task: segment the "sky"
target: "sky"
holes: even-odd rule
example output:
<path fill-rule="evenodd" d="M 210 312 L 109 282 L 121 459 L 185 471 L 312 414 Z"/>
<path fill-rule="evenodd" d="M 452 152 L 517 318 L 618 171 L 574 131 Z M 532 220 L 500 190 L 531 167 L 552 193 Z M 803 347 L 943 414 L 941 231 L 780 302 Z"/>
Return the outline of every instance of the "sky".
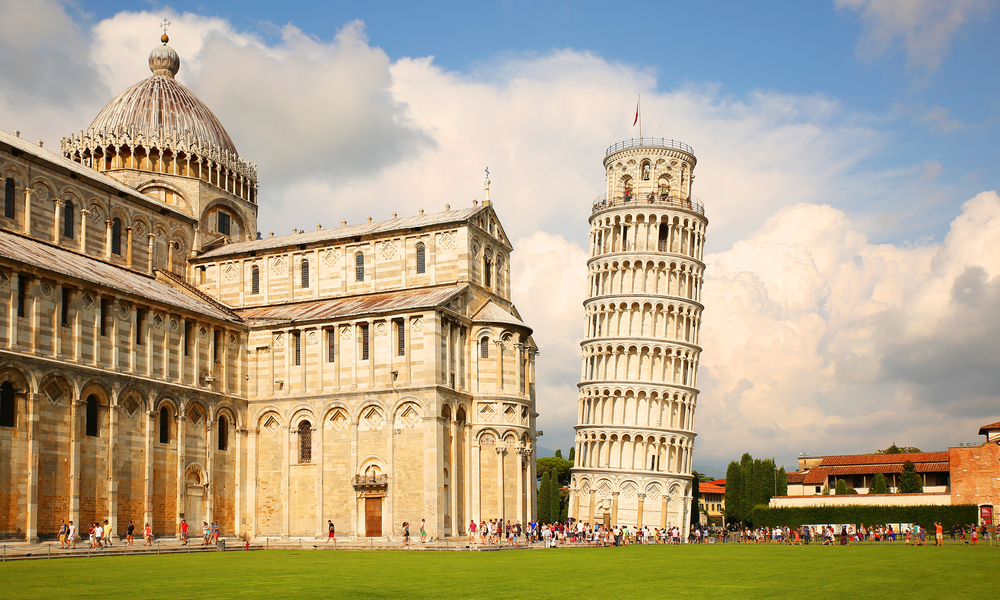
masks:
<path fill-rule="evenodd" d="M 568 449 L 573 442 L 585 294 L 589 206 L 605 185 L 601 160 L 608 145 L 639 135 L 633 121 L 637 96 L 642 98 L 643 135 L 677 139 L 693 146 L 698 160 L 694 188 L 709 216 L 695 466 L 721 470 L 745 451 L 793 467 L 799 454 L 867 453 L 894 443 L 930 450 L 976 441 L 978 426 L 1000 419 L 1000 350 L 1000 153 L 999 0 L 869 0 L 650 3 L 637 11 L 590 2 L 159 2 L 0 0 L 0 128 L 57 148 L 60 137 L 85 128 L 114 95 L 149 75 L 145 56 L 158 43 L 162 18 L 183 64 L 177 77 L 218 115 L 244 158 L 260 165 L 259 228 L 264 234 L 390 217 L 466 206 L 483 195 L 484 168 L 490 167 L 491 198 L 515 249 L 511 264 L 514 300 L 539 346 L 537 391 L 541 447 Z"/>

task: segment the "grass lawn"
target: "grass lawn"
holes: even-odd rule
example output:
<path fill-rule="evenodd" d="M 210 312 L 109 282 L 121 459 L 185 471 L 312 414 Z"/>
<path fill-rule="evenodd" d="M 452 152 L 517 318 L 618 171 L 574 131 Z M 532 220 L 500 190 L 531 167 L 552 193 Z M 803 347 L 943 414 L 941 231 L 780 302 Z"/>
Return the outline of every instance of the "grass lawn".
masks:
<path fill-rule="evenodd" d="M 34 599 L 131 597 L 139 599 L 170 598 L 366 598 L 616 598 L 668 597 L 675 598 L 885 598 L 996 598 L 998 593 L 992 577 L 1000 567 L 1000 547 L 947 546 L 943 548 L 865 545 L 844 547 L 756 545 L 643 546 L 492 552 L 421 552 L 269 551 L 176 555 L 81 558 L 0 563 L 0 598 Z"/>

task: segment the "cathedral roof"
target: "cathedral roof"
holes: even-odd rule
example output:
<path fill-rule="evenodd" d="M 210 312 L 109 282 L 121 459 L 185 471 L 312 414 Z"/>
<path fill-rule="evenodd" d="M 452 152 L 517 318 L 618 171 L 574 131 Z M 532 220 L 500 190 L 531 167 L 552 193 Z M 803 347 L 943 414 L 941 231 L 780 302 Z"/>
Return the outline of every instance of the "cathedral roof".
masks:
<path fill-rule="evenodd" d="M 473 318 L 473 323 L 488 323 L 510 325 L 532 331 L 524 322 L 500 306 L 492 300 L 489 300 L 476 314 Z"/>
<path fill-rule="evenodd" d="M 234 143 L 214 113 L 194 94 L 174 78 L 180 66 L 180 60 L 176 52 L 165 43 L 154 49 L 149 55 L 149 65 L 153 75 L 123 91 L 102 109 L 88 129 L 88 135 L 109 136 L 124 134 L 149 136 L 160 134 L 177 139 L 190 139 L 203 146 L 224 151 L 234 155 L 238 154 Z"/>
<path fill-rule="evenodd" d="M 0 257 L 15 261 L 101 287 L 111 289 L 220 320 L 239 323 L 235 315 L 201 299 L 192 296 L 168 284 L 145 275 L 19 235 L 0 230 Z"/>
<path fill-rule="evenodd" d="M 290 324 L 352 317 L 377 313 L 385 313 L 425 308 L 433 308 L 446 305 L 467 289 L 468 285 L 448 285 L 436 287 L 353 296 L 292 304 L 272 305 L 244 309 L 237 311 L 250 325 Z"/>
<path fill-rule="evenodd" d="M 362 224 L 344 227 L 301 232 L 296 234 L 228 244 L 202 254 L 198 258 L 218 258 L 248 252 L 256 252 L 315 243 L 328 242 L 368 235 L 415 228 L 463 222 L 488 209 L 487 205 L 463 209 L 446 211 L 439 213 L 394 219 L 380 222 Z"/>

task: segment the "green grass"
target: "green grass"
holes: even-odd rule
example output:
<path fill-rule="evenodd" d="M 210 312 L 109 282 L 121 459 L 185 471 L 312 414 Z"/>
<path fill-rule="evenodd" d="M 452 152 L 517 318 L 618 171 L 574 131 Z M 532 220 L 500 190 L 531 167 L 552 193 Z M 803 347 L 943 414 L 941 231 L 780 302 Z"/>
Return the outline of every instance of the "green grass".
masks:
<path fill-rule="evenodd" d="M 1000 566 L 1000 547 L 947 546 L 943 548 L 865 545 L 844 547 L 757 545 L 707 545 L 703 546 L 644 546 L 492 552 L 421 552 L 269 551 L 174 555 L 82 558 L 12 562 L 0 565 L 0 598 L 34 599 L 131 597 L 144 600 L 158 598 L 360 598 L 616 598 L 760 598 L 997 598 L 993 575 Z"/>

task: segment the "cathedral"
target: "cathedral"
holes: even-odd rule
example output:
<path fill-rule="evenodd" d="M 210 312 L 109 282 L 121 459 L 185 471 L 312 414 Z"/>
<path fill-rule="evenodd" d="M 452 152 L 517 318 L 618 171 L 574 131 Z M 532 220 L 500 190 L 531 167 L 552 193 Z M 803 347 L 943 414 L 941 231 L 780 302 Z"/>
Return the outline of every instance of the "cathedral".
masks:
<path fill-rule="evenodd" d="M 55 535 L 62 519 L 82 524 L 108 519 L 113 535 L 149 522 L 156 536 L 176 536 L 181 519 L 196 527 L 217 520 L 224 535 L 250 539 L 325 536 L 329 519 L 345 537 L 398 538 L 402 523 L 425 520 L 431 537 L 465 536 L 468 522 L 495 518 L 524 523 L 533 518 L 535 498 L 535 343 L 510 298 L 510 244 L 486 190 L 480 205 L 381 221 L 263 237 L 257 232 L 258 176 L 210 108 L 175 79 L 181 62 L 165 36 L 149 56 L 150 77 L 125 90 L 100 111 L 88 128 L 63 139 L 59 153 L 0 130 L 0 174 L 4 187 L 4 209 L 0 224 L 0 537 L 31 541 Z"/>

